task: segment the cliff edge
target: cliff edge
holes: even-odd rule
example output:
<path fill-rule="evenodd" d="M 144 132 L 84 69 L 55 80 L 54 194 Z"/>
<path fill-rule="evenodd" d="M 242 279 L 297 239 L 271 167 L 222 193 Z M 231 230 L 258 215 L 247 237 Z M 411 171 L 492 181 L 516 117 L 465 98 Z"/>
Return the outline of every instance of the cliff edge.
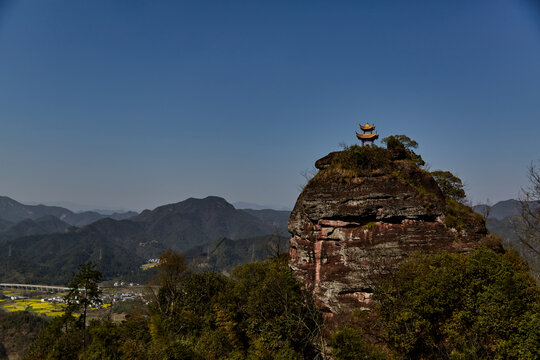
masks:
<path fill-rule="evenodd" d="M 420 168 L 406 151 L 395 151 L 377 147 L 352 146 L 340 152 L 334 152 L 315 162 L 319 172 L 307 184 L 300 195 L 291 214 L 288 226 L 292 236 L 290 240 L 290 266 L 297 277 L 313 291 L 317 301 L 327 315 L 346 314 L 357 308 L 368 306 L 373 288 L 381 278 L 393 270 L 405 258 L 414 251 L 435 252 L 441 250 L 456 252 L 469 252 L 478 246 L 487 233 L 484 219 L 469 208 L 444 195 L 430 173 Z"/>

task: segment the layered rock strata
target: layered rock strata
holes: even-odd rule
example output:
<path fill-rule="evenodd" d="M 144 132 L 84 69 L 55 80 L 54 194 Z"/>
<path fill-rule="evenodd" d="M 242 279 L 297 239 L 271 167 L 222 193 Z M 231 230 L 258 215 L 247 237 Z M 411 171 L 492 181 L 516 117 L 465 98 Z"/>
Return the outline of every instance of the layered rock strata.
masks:
<path fill-rule="evenodd" d="M 382 277 L 393 269 L 412 252 L 419 250 L 431 252 L 441 250 L 456 252 L 467 252 L 475 248 L 487 232 L 482 219 L 476 216 L 471 216 L 460 223 L 459 229 L 446 226 L 447 201 L 429 173 L 420 169 L 410 159 L 392 159 L 381 169 L 364 172 L 362 176 L 342 169 L 332 163 L 341 155 L 336 151 L 317 161 L 316 166 L 321 170 L 305 187 L 298 199 L 289 220 L 289 230 L 292 235 L 290 242 L 290 265 L 297 277 L 313 291 L 318 302 L 325 311 L 331 314 L 346 313 L 369 304 L 373 288 Z"/>

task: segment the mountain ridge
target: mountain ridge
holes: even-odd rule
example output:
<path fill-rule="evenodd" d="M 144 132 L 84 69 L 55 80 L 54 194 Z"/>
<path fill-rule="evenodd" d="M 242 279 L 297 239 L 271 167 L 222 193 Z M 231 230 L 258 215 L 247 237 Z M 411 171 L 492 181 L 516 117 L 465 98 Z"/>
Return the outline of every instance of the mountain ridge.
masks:
<path fill-rule="evenodd" d="M 6 196 L 0 196 L 0 219 L 11 222 L 18 222 L 27 219 L 35 220 L 44 216 L 51 215 L 73 226 L 82 226 L 87 225 L 102 218 L 108 217 L 119 220 L 125 219 L 137 215 L 136 212 L 130 211 L 123 213 L 116 213 L 105 215 L 94 211 L 74 212 L 68 209 L 59 206 L 37 205 L 26 205 Z"/>
<path fill-rule="evenodd" d="M 274 234 L 274 226 L 271 214 L 265 213 L 262 219 L 256 216 L 257 212 L 238 210 L 223 198 L 212 196 L 202 199 L 190 198 L 180 202 L 160 206 L 152 210 L 145 210 L 139 214 L 128 219 L 117 220 L 106 217 L 79 228 L 70 227 L 62 232 L 50 234 L 25 234 L 30 236 L 0 240 L 0 280 L 7 281 L 37 280 L 48 281 L 47 277 L 55 278 L 57 282 L 65 280 L 65 274 L 71 275 L 78 265 L 90 260 L 97 263 L 105 278 L 110 278 L 124 274 L 140 274 L 139 268 L 147 259 L 158 257 L 162 251 L 168 248 L 184 252 L 196 246 L 210 243 L 221 238 L 228 238 L 233 240 L 254 238 Z M 30 224 L 36 220 L 24 220 Z M 282 218 L 284 214 L 278 213 Z"/>

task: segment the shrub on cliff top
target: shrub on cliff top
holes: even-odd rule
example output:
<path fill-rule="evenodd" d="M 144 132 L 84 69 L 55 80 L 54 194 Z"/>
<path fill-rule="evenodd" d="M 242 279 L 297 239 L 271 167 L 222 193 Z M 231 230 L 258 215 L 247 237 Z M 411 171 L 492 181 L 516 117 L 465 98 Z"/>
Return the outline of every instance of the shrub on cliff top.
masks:
<path fill-rule="evenodd" d="M 431 172 L 431 174 L 439 186 L 444 195 L 453 199 L 457 201 L 462 201 L 466 196 L 464 189 L 464 186 L 461 179 L 450 172 L 438 170 Z"/>
<path fill-rule="evenodd" d="M 445 224 L 447 227 L 454 228 L 460 230 L 466 227 L 468 223 L 475 222 L 486 222 L 483 216 L 473 211 L 470 207 L 463 204 L 453 199 L 454 198 L 446 197 L 446 209 Z"/>
<path fill-rule="evenodd" d="M 388 150 L 396 150 L 404 153 L 419 166 L 424 166 L 425 163 L 421 156 L 415 153 L 413 149 L 415 149 L 418 147 L 418 143 L 414 140 L 405 135 L 392 135 L 382 139 L 382 142 L 386 144 Z"/>
<path fill-rule="evenodd" d="M 390 163 L 390 155 L 386 149 L 375 146 L 363 146 L 353 145 L 344 149 L 334 161 L 332 165 L 336 166 L 341 169 L 351 171 L 358 175 L 370 175 L 374 170 L 385 169 Z"/>

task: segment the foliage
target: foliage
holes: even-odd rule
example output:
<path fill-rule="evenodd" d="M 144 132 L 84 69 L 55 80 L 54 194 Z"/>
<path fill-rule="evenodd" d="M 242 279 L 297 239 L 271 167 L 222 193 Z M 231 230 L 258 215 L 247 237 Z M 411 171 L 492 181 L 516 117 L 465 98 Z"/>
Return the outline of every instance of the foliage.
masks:
<path fill-rule="evenodd" d="M 425 163 L 421 156 L 415 153 L 413 149 L 415 149 L 418 147 L 418 143 L 405 135 L 392 135 L 381 140 L 387 145 L 387 149 L 405 153 L 409 157 L 419 166 L 424 166 Z"/>
<path fill-rule="evenodd" d="M 382 142 L 386 144 L 388 149 L 405 149 L 411 151 L 412 149 L 416 149 L 418 147 L 418 143 L 407 136 L 405 135 L 392 135 L 383 139 L 382 138 Z"/>
<path fill-rule="evenodd" d="M 88 262 L 79 266 L 79 271 L 75 274 L 73 280 L 67 285 L 70 289 L 64 298 L 66 305 L 66 314 L 71 314 L 76 311 L 79 311 L 82 307 L 82 312 L 80 316 L 80 320 L 83 328 L 83 347 L 86 348 L 86 321 L 87 311 L 90 306 L 95 305 L 93 306 L 101 305 L 101 291 L 98 286 L 98 284 L 102 277 L 101 272 L 97 270 L 95 264 Z"/>
<path fill-rule="evenodd" d="M 387 168 L 390 163 L 390 157 L 387 150 L 376 146 L 363 146 L 353 145 L 344 149 L 332 163 L 332 165 L 341 169 L 351 171 L 357 175 L 363 176 L 371 174 L 373 171 Z"/>
<path fill-rule="evenodd" d="M 58 317 L 49 322 L 48 326 L 41 331 L 36 339 L 22 358 L 24 360 L 29 360 L 78 359 L 79 350 L 82 346 L 82 333 L 78 326 L 71 327 L 67 324 L 74 324 L 71 317 L 66 316 L 62 317 Z"/>
<path fill-rule="evenodd" d="M 372 230 L 376 229 L 377 227 L 377 222 L 372 221 L 367 223 L 362 227 L 364 228 L 371 231 Z"/>
<path fill-rule="evenodd" d="M 157 268 L 157 279 L 160 286 L 154 305 L 159 306 L 159 312 L 166 315 L 171 315 L 173 312 L 175 307 L 175 303 L 182 281 L 186 275 L 187 266 L 184 257 L 181 253 L 175 252 L 168 248 L 159 258 L 159 264 Z"/>
<path fill-rule="evenodd" d="M 528 276 L 526 267 L 520 259 L 509 253 L 499 255 L 489 250 L 481 248 L 469 255 L 441 253 L 429 256 L 417 254 L 404 263 L 396 274 L 376 290 L 377 310 L 382 327 L 382 335 L 385 341 L 400 357 L 423 359 L 493 359 L 497 358 L 516 359 L 538 358 L 540 354 L 540 293 L 533 280 Z"/>
<path fill-rule="evenodd" d="M 37 315 L 33 313 L 25 311 L 12 312 L 8 312 L 0 310 L 0 344 L 5 347 L 6 352 L 12 354 L 22 355 L 24 352 L 37 337 L 39 332 L 46 326 L 49 320 L 46 317 Z M 0 359 L 2 359 L 1 352 L 0 353 Z"/>
<path fill-rule="evenodd" d="M 476 213 L 469 207 L 451 198 L 446 198 L 446 204 L 445 225 L 451 228 L 455 228 L 459 230 L 463 229 L 468 223 L 476 221 L 484 222 L 485 220 L 482 215 Z"/>
<path fill-rule="evenodd" d="M 431 174 L 439 186 L 444 195 L 457 201 L 462 201 L 466 196 L 461 179 L 448 171 L 443 171 L 440 170 L 431 172 Z"/>
<path fill-rule="evenodd" d="M 194 247 L 184 253 L 190 268 L 194 271 L 208 271 L 225 272 L 230 273 L 233 268 L 240 265 L 252 262 L 265 260 L 278 252 L 288 252 L 289 238 L 284 236 L 274 235 L 266 235 L 245 239 L 239 239 L 235 240 L 224 238 L 219 239 L 213 242 Z M 291 212 L 286 212 L 289 216 Z"/>
<path fill-rule="evenodd" d="M 216 273 L 203 273 L 187 274 L 178 285 L 174 305 L 168 313 L 163 305 L 155 304 L 151 307 L 152 311 L 150 330 L 155 351 L 173 345 L 207 359 L 244 358 L 262 359 L 279 357 L 286 355 L 301 359 L 301 354 L 314 352 L 312 342 L 318 333 L 316 324 L 318 313 L 298 282 L 294 278 L 283 257 L 277 259 L 240 266 L 234 269 L 230 278 Z M 181 343 L 176 343 L 178 339 L 183 339 Z"/>
<path fill-rule="evenodd" d="M 357 328 L 350 327 L 346 327 L 333 334 L 329 343 L 332 348 L 332 355 L 335 360 L 364 360 L 362 359 L 383 360 L 387 358 L 372 346 L 366 339 L 365 335 Z"/>
<path fill-rule="evenodd" d="M 149 318 L 138 317 L 138 321 L 128 327 L 119 324 L 121 331 L 117 332 L 112 325 L 101 322 L 93 322 L 89 328 L 91 343 L 88 349 L 88 355 L 115 358 L 111 355 L 104 355 L 104 347 L 111 348 L 111 353 L 123 357 L 130 353 L 131 358 L 188 359 L 299 359 L 308 358 L 315 353 L 314 340 L 318 338 L 321 319 L 312 299 L 303 289 L 287 266 L 285 256 L 261 262 L 240 266 L 234 269 L 230 277 L 211 272 L 201 273 L 190 273 L 186 269 L 183 257 L 173 251 L 167 251 L 160 259 L 158 269 L 159 279 L 158 283 L 159 289 L 153 292 Z M 127 321 L 134 322 L 137 317 L 130 317 Z M 133 333 L 126 333 L 126 329 L 135 329 Z"/>
<path fill-rule="evenodd" d="M 296 280 L 286 264 L 286 256 L 234 268 L 230 277 L 215 273 L 189 273 L 181 255 L 170 250 L 162 256 L 159 288 L 147 314 L 143 310 L 131 312 L 121 324 L 105 319 L 91 322 L 88 328 L 89 340 L 87 351 L 83 356 L 83 325 L 68 314 L 51 321 L 31 346 L 24 359 L 113 359 L 312 359 L 318 351 L 322 325 L 321 316 L 311 297 Z M 540 293 L 533 280 L 527 276 L 527 267 L 512 253 L 500 254 L 481 248 L 469 255 L 441 253 L 433 255 L 415 254 L 375 291 L 376 306 L 361 327 L 344 327 L 329 340 L 335 360 L 356 359 L 384 359 L 393 353 L 395 358 L 414 359 L 526 359 L 540 356 Z"/>
<path fill-rule="evenodd" d="M 96 269 L 93 263 L 89 262 L 79 266 L 79 271 L 74 275 L 73 279 L 68 286 L 70 290 L 64 297 L 66 305 L 64 314 L 51 321 L 47 327 L 40 332 L 36 340 L 29 349 L 23 358 L 27 360 L 40 359 L 78 359 L 80 351 L 85 352 L 87 339 L 86 330 L 86 316 L 88 308 L 93 305 L 99 305 L 101 302 L 100 298 L 101 292 L 98 287 L 98 283 L 101 277 L 101 273 Z M 81 314 L 77 318 L 74 313 L 82 310 Z"/>
<path fill-rule="evenodd" d="M 89 332 L 91 340 L 91 343 L 88 347 L 86 355 L 86 359 L 105 360 L 120 359 L 122 354 L 122 336 L 120 327 L 109 321 L 92 321 L 89 327 Z"/>

